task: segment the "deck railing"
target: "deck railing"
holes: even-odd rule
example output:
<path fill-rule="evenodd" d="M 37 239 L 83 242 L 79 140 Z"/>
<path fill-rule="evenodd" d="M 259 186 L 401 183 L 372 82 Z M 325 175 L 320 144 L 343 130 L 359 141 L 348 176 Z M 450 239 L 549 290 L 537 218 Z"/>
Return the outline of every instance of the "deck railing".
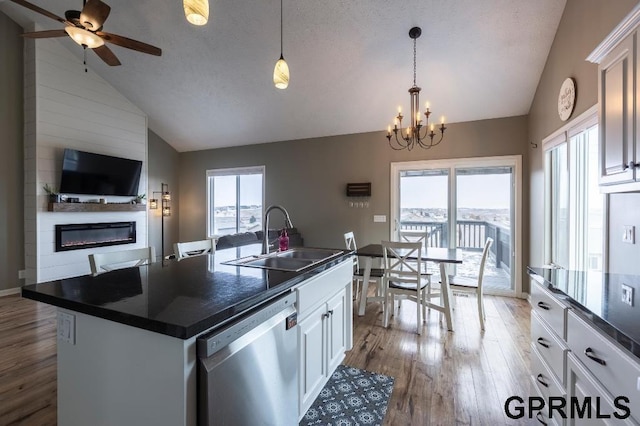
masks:
<path fill-rule="evenodd" d="M 485 221 L 462 220 L 457 222 L 456 230 L 457 240 L 457 247 L 466 250 L 482 250 L 487 237 L 491 237 L 494 241 L 491 250 L 496 263 L 496 267 L 509 270 L 511 265 L 510 247 L 511 237 L 509 228 L 501 224 Z M 435 222 L 411 221 L 400 221 L 400 230 L 425 231 L 428 233 L 426 247 L 447 247 L 449 239 L 448 236 L 448 223 L 439 221 Z"/>

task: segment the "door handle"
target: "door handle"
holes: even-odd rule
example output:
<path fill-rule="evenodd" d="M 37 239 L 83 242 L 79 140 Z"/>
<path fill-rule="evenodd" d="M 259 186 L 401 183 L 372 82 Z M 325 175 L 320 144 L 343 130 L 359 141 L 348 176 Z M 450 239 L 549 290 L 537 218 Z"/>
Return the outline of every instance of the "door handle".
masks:
<path fill-rule="evenodd" d="M 536 418 L 540 424 L 544 425 L 545 426 L 548 424 L 543 420 L 543 416 L 541 412 L 539 410 L 537 414 L 536 413 Z"/>
<path fill-rule="evenodd" d="M 544 376 L 542 374 L 538 374 L 536 378 L 537 381 L 544 386 L 548 388 L 549 386 L 550 385 L 543 380 Z"/>
<path fill-rule="evenodd" d="M 537 339 L 537 343 L 545 348 L 549 348 L 551 346 L 545 342 L 544 338 L 541 337 Z"/>
<path fill-rule="evenodd" d="M 543 302 L 541 301 L 537 304 L 541 309 L 546 310 L 550 310 L 550 307 L 546 304 Z"/>
<path fill-rule="evenodd" d="M 606 365 L 606 361 L 600 358 L 595 356 L 593 349 L 589 347 L 584 351 L 584 355 L 595 362 L 599 363 L 599 364 L 604 366 Z"/>

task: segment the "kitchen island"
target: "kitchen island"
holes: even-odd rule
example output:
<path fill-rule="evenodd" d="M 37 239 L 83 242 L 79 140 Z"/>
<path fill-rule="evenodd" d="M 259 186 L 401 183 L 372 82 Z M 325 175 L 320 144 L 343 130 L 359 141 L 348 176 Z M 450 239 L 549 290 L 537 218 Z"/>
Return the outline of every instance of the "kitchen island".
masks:
<path fill-rule="evenodd" d="M 95 277 L 88 275 L 23 287 L 23 297 L 58 306 L 58 425 L 111 425 L 118 424 L 195 425 L 197 421 L 196 339 L 203 334 L 226 327 L 234 321 L 282 296 L 312 283 L 322 286 L 324 275 L 339 280 L 349 304 L 345 309 L 351 310 L 351 253 L 345 250 L 330 259 L 298 272 L 286 272 L 225 265 L 226 261 L 260 253 L 260 244 L 218 251 L 214 254 L 112 271 Z M 346 349 L 351 345 L 351 324 L 349 316 L 347 323 L 348 328 Z"/>

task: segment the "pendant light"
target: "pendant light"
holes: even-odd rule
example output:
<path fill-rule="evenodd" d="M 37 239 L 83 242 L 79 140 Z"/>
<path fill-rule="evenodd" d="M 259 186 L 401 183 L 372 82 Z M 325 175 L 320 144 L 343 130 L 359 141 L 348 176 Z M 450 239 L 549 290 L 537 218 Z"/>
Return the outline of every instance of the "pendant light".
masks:
<path fill-rule="evenodd" d="M 208 0 L 183 0 L 183 4 L 185 16 L 188 22 L 194 25 L 201 26 L 206 24 L 208 20 L 209 14 L 209 4 Z"/>
<path fill-rule="evenodd" d="M 283 0 L 281 0 L 281 54 L 279 60 L 277 61 L 274 69 L 273 80 L 276 88 L 281 89 L 286 89 L 288 86 L 290 75 L 288 66 L 283 56 Z"/>

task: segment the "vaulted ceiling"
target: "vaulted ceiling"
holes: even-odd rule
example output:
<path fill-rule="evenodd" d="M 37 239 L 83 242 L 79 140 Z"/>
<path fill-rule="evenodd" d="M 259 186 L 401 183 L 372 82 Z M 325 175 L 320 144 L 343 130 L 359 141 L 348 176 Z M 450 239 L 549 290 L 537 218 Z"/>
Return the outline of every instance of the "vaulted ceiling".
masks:
<path fill-rule="evenodd" d="M 149 115 L 149 128 L 179 151 L 187 151 L 384 130 L 391 122 L 400 104 L 408 111 L 408 88 L 413 84 L 413 43 L 407 33 L 412 26 L 421 26 L 423 35 L 417 40 L 417 84 L 422 88 L 421 102 L 429 101 L 436 120 L 445 115 L 447 122 L 461 122 L 527 114 L 565 5 L 565 0 L 326 0 L 284 0 L 284 56 L 292 72 L 289 88 L 278 91 L 272 83 L 273 68 L 280 54 L 280 1 L 210 0 L 210 22 L 204 27 L 193 26 L 185 20 L 181 0 L 104 0 L 113 8 L 103 30 L 162 47 L 162 57 L 149 56 L 116 46 L 110 46 L 123 65 L 109 68 L 96 55 L 89 55 L 87 65 Z M 40 29 L 60 29 L 63 25 L 5 0 L 0 2 L 0 9 L 24 27 L 35 22 Z M 82 9 L 82 0 L 31 0 L 35 4 L 63 17 L 66 9 Z M 83 50 L 67 37 L 58 40 L 80 57 Z"/>

